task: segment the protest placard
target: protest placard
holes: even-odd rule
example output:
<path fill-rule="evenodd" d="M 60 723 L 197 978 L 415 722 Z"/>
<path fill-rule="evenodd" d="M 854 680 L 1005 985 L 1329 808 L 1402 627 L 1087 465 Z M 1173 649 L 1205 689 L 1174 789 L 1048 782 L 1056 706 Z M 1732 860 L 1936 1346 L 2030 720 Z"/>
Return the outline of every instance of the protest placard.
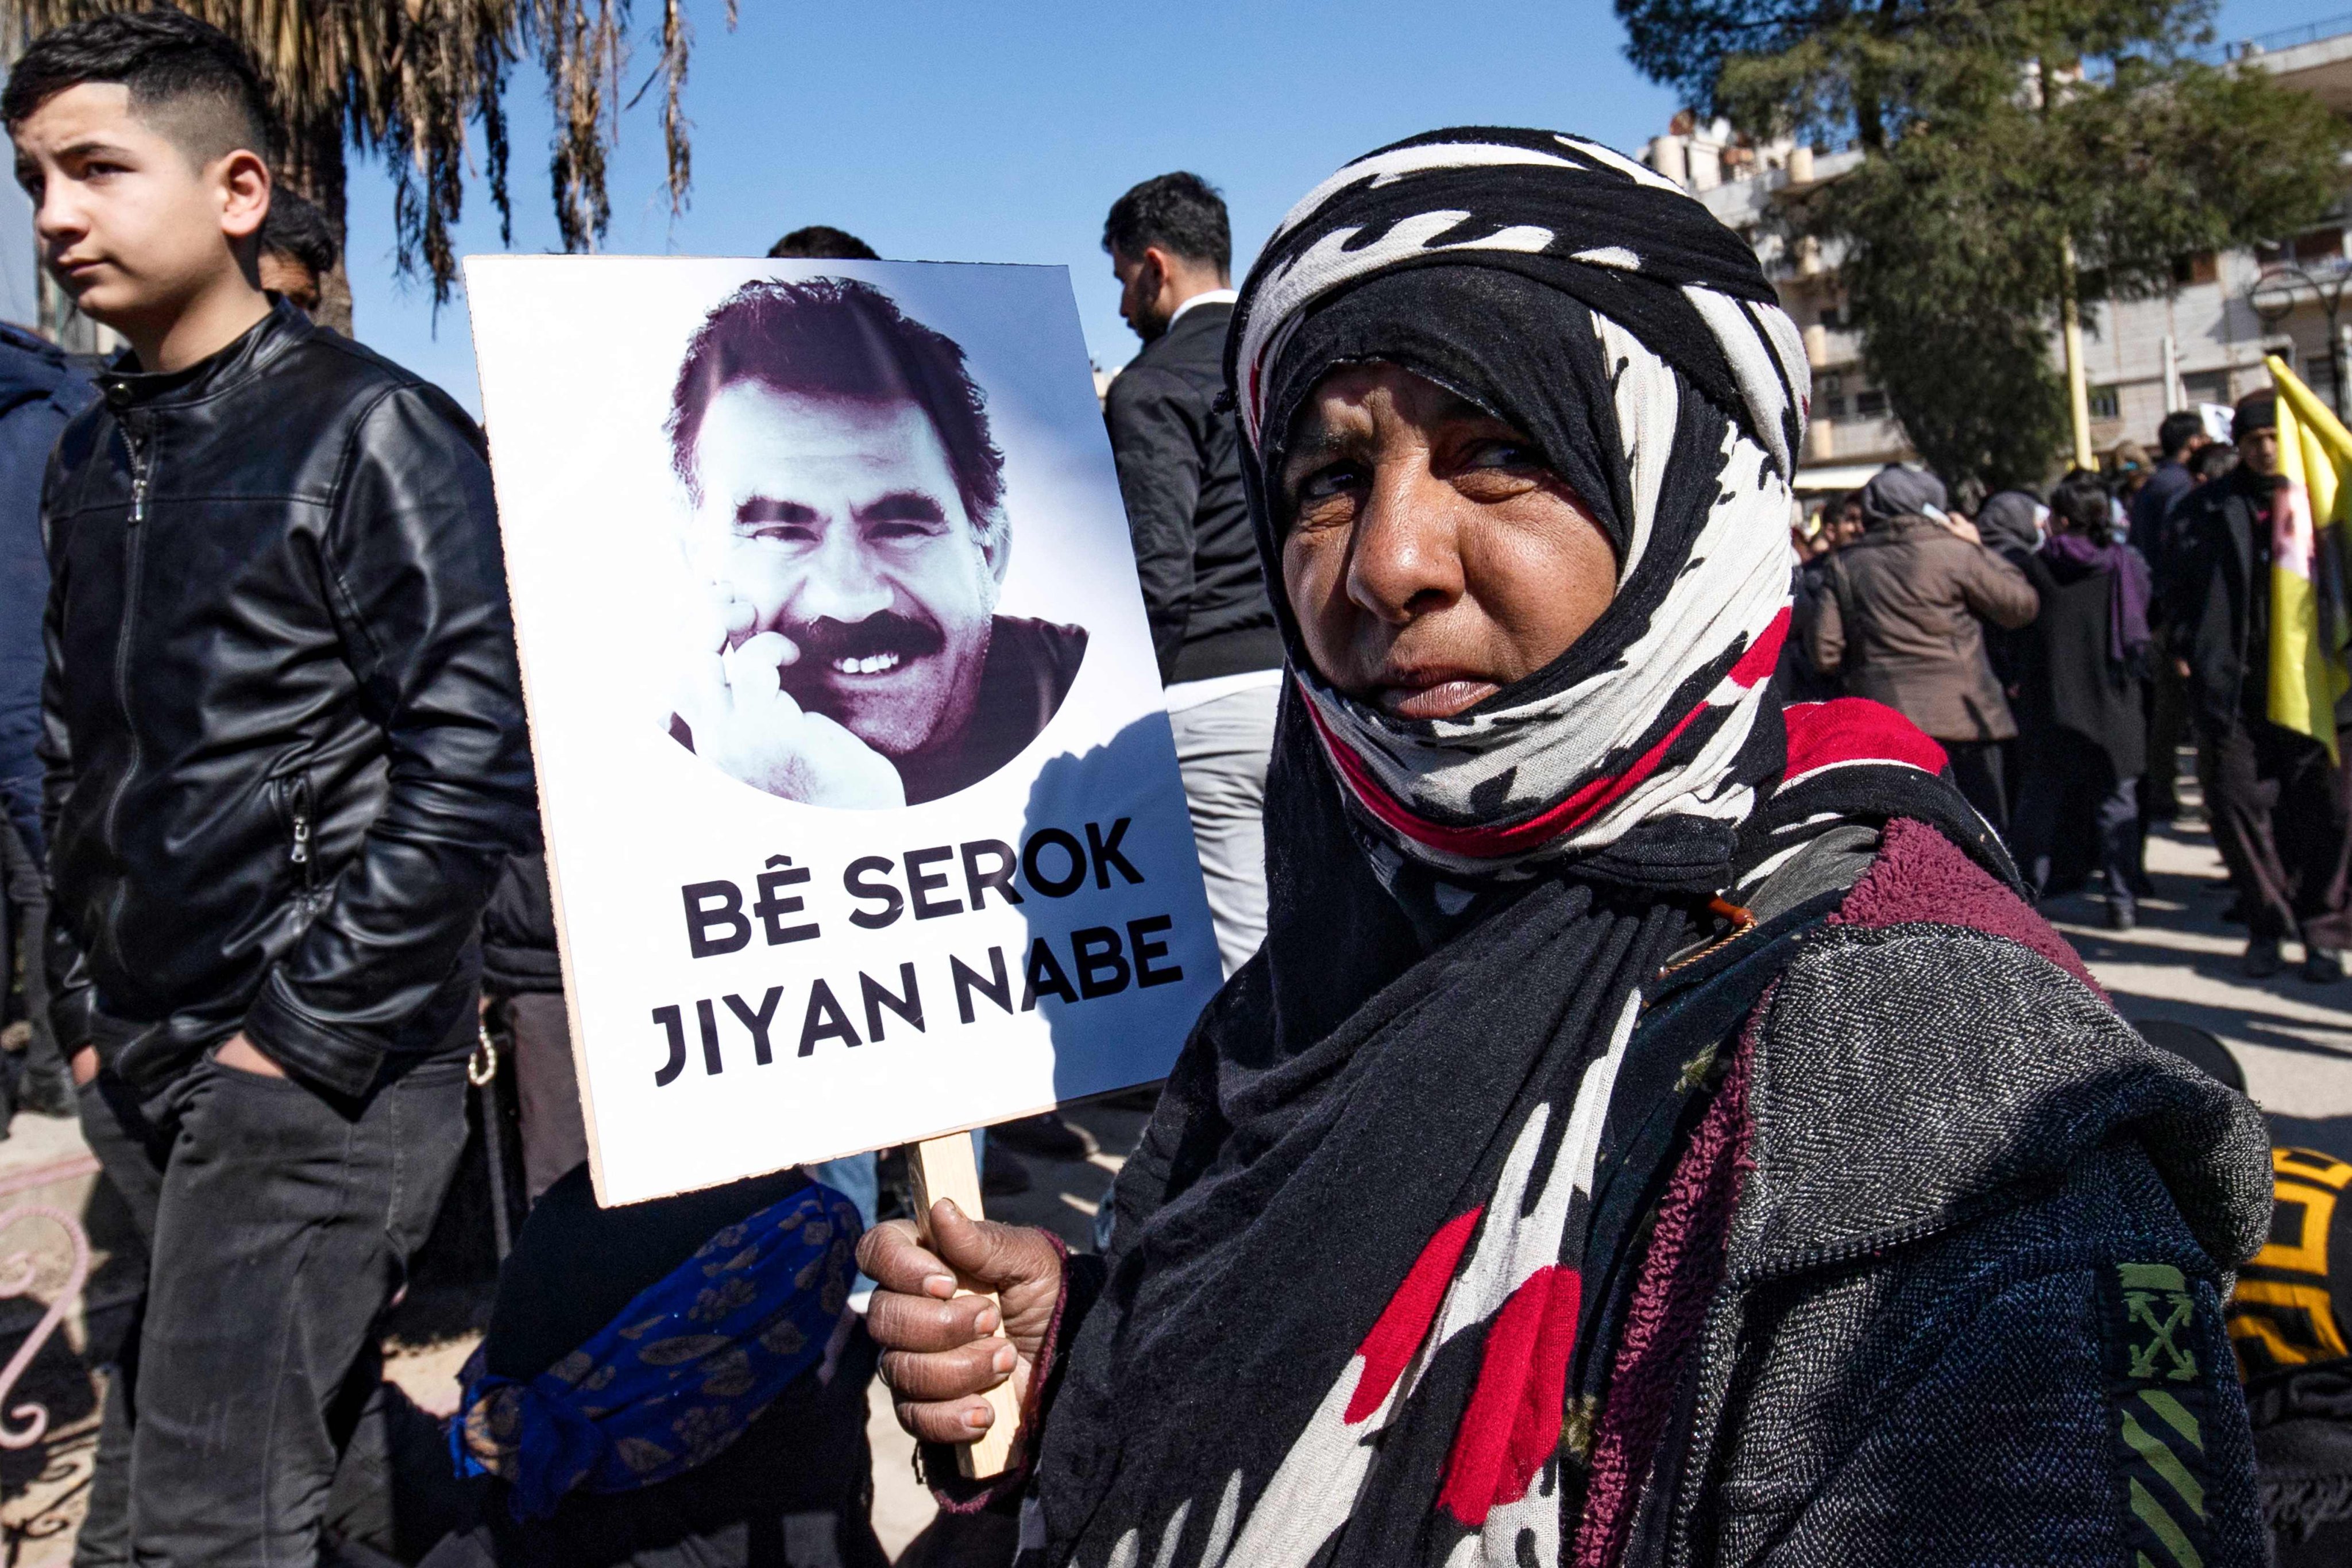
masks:
<path fill-rule="evenodd" d="M 489 256 L 467 260 L 467 279 L 596 1188 L 603 1203 L 630 1202 L 986 1123 L 1162 1075 L 1221 973 L 1115 477 L 1065 269 L 951 264 Z"/>

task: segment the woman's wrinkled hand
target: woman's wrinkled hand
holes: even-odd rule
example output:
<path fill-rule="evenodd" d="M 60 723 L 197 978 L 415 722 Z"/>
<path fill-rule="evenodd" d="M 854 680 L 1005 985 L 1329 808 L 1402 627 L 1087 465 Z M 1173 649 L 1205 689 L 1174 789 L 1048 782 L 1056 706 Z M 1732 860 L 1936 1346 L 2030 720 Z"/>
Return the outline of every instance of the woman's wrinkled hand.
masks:
<path fill-rule="evenodd" d="M 931 1207 L 931 1246 L 926 1248 L 913 1222 L 897 1219 L 868 1230 L 858 1247 L 859 1267 L 877 1282 L 866 1315 L 867 1330 L 884 1351 L 879 1366 L 902 1427 L 920 1439 L 942 1443 L 968 1443 L 990 1427 L 994 1414 L 981 1394 L 1010 1378 L 1016 1400 L 1024 1404 L 1062 1287 L 1062 1254 L 1042 1229 L 973 1220 L 945 1198 Z"/>

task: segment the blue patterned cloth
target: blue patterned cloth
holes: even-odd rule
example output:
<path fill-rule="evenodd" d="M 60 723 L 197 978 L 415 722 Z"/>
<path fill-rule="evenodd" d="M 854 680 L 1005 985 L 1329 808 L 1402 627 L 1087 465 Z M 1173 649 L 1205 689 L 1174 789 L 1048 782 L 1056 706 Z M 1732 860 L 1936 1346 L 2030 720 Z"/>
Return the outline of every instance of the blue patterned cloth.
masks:
<path fill-rule="evenodd" d="M 715 1458 L 797 1377 L 819 1362 L 844 1326 L 861 1220 L 851 1201 L 834 1189 L 814 1184 L 716 1233 L 689 1260 L 633 1299 L 618 1316 L 543 1373 L 523 1383 L 487 1372 L 485 1350 L 478 1350 L 461 1375 L 465 1394 L 448 1431 L 459 1475 L 494 1474 L 510 1484 L 512 1510 L 520 1520 L 549 1517 L 570 1491 L 620 1492 L 667 1480 Z"/>

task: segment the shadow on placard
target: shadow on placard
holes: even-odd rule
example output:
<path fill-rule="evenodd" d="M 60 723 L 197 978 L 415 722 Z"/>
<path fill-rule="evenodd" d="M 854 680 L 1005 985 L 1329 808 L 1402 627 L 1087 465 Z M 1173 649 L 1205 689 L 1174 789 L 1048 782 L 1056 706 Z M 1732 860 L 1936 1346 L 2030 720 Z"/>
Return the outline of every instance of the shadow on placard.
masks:
<path fill-rule="evenodd" d="M 1103 745 L 1059 755 L 1045 764 L 1033 784 L 1024 813 L 1021 840 L 1051 826 L 1081 836 L 1087 821 L 1108 826 L 1121 816 L 1138 816 L 1160 801 L 1160 781 L 1174 779 L 1176 763 L 1172 734 L 1164 714 L 1154 712 L 1129 722 Z M 1100 1059 L 1100 1036 L 1090 1038 L 1089 1002 L 1070 1004 L 1050 995 L 1038 997 L 1037 1007 L 1045 1013 L 1055 1048 L 1055 1093 L 1062 1100 L 1123 1086 L 1085 1082 L 1073 1077 L 1080 1063 Z M 1057 958 L 1066 965 L 1071 953 L 1057 933 L 1042 930 L 1041 913 L 1057 905 L 1032 892 L 1023 907 L 1028 918 L 1030 947 L 1043 934 L 1058 949 Z M 1016 991 L 1026 985 L 1026 950 L 1010 977 Z M 1183 844 L 1191 848 L 1190 822 L 1184 817 Z M 1171 903 L 1167 911 L 1182 919 L 1183 907 Z M 1139 1081 L 1160 1076 L 1153 1071 Z"/>

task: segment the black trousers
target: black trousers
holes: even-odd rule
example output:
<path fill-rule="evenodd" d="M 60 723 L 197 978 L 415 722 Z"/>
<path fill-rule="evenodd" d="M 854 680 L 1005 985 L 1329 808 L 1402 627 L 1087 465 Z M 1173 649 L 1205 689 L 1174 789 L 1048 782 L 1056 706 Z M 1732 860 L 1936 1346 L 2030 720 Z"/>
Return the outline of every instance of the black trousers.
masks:
<path fill-rule="evenodd" d="M 2128 906 L 2134 902 L 2129 882 L 2137 859 L 2139 775 L 2118 779 L 2105 750 L 2081 735 L 2064 731 L 2034 736 L 2015 809 L 2013 846 L 2018 865 L 2037 898 L 2048 889 L 2059 847 L 2070 838 L 2088 837 L 2095 869 L 2101 874 L 2109 899 Z"/>
<path fill-rule="evenodd" d="M 2148 695 L 2147 772 L 2142 791 L 2143 820 L 2169 820 L 2178 814 L 2178 750 L 2189 737 L 2187 685 L 2168 658 L 2158 658 L 2152 679 L 2147 683 Z"/>
<path fill-rule="evenodd" d="M 26 1054 L 27 1071 L 58 1073 L 65 1069 L 49 1019 L 45 950 L 48 904 L 43 868 L 24 841 L 13 820 L 0 814 L 0 975 L 21 966 L 25 1006 L 31 1037 Z"/>
<path fill-rule="evenodd" d="M 2199 753 L 2209 822 L 2236 889 L 2244 904 L 2252 938 L 2278 940 L 2299 935 L 2307 942 L 2337 950 L 2352 947 L 2352 912 L 2347 912 L 2347 872 L 2352 872 L 2352 775 L 2315 741 L 2241 711 L 2226 722 L 2200 724 Z M 2338 734 L 2339 756 L 2352 734 Z"/>
<path fill-rule="evenodd" d="M 1937 743 L 1946 752 L 1951 778 L 1962 795 L 2004 842 L 2009 838 L 2010 827 L 2007 794 L 2004 781 L 2003 742 L 1958 742 L 1939 740 Z"/>
<path fill-rule="evenodd" d="M 504 1010 L 513 1051 L 527 1189 L 533 1204 L 560 1176 L 589 1158 L 564 998 L 561 993 L 521 993 L 505 1000 Z"/>
<path fill-rule="evenodd" d="M 362 1106 L 336 1106 L 299 1083 L 202 1062 L 159 1100 L 142 1105 L 123 1081 L 103 1071 L 79 1094 L 85 1136 L 150 1243 L 149 1283 L 131 1351 L 110 1384 L 87 1520 L 77 1544 L 76 1565 L 170 1563 L 174 1568 L 317 1563 L 328 1493 L 340 1455 L 380 1376 L 374 1328 L 430 1230 L 466 1139 L 464 1057 L 446 1056 L 391 1068 Z"/>

